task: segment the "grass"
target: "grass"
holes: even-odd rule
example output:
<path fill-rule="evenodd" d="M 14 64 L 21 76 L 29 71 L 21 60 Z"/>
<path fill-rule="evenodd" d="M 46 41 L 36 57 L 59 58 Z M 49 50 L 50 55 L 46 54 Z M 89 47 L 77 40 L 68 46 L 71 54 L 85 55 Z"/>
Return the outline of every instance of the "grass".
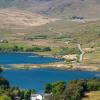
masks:
<path fill-rule="evenodd" d="M 38 37 L 40 40 L 37 41 L 41 41 L 41 39 L 41 38 L 45 40 L 44 36 L 46 36 L 46 39 L 54 41 L 55 39 L 55 44 L 57 40 L 58 41 L 63 42 L 63 45 L 61 46 L 65 45 L 64 42 L 68 40 L 69 42 L 69 38 L 71 43 L 80 43 L 84 46 L 86 47 L 91 46 L 100 46 L 100 40 L 99 36 L 100 30 L 100 21 L 82 23 L 76 22 L 71 22 L 63 20 L 59 21 L 58 21 L 51 23 L 47 24 L 47 25 L 36 27 L 23 27 L 22 29 L 18 28 L 14 29 L 11 28 L 11 29 L 6 26 L 4 29 L 0 29 L 0 37 L 6 38 L 10 41 L 13 41 L 18 42 L 20 39 L 20 42 L 24 42 L 26 45 L 26 40 L 24 40 L 24 38 L 33 37 L 35 41 Z M 55 30 L 62 33 L 62 36 L 58 36 L 60 35 L 54 32 L 50 32 L 48 29 L 51 27 Z M 29 42 L 32 44 L 33 41 Z M 28 44 L 29 40 L 27 43 Z M 59 43 L 58 44 L 59 46 Z"/>
<path fill-rule="evenodd" d="M 90 64 L 96 64 L 100 65 L 100 51 L 94 51 L 96 52 L 87 53 L 83 56 L 87 59 L 83 61 L 85 62 L 83 63 Z"/>
<path fill-rule="evenodd" d="M 100 42 L 97 41 L 100 41 L 100 37 L 99 39 L 98 35 L 100 32 L 100 27 L 99 29 L 100 25 L 100 21 L 96 22 L 98 21 L 92 22 L 81 23 L 77 22 L 68 22 L 64 20 L 61 21 L 63 22 L 59 21 L 50 25 L 52 27 L 56 30 L 63 33 L 64 34 L 66 38 L 72 38 L 74 43 L 75 42 L 78 43 L 76 42 L 81 43 L 84 45 L 85 45 L 89 44 L 87 45 L 91 44 L 91 43 L 93 40 L 95 45 L 96 45 L 100 44 Z"/>
<path fill-rule="evenodd" d="M 88 96 L 82 99 L 83 100 L 100 100 L 100 91 L 92 91 L 88 93 L 86 93 L 86 96 Z"/>

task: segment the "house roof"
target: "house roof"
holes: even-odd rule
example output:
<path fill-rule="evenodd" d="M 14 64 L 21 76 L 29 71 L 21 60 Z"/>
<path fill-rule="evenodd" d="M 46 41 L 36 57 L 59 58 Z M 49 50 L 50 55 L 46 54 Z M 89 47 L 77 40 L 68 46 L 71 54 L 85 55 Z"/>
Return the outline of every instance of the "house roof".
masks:
<path fill-rule="evenodd" d="M 38 99 L 42 98 L 42 95 L 38 94 L 31 94 L 31 97 L 36 97 Z"/>

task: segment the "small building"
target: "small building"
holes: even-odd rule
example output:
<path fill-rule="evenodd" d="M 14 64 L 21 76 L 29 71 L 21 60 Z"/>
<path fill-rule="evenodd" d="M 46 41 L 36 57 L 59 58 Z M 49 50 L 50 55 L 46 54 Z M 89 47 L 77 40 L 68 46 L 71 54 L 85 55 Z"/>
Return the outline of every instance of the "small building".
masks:
<path fill-rule="evenodd" d="M 6 40 L 1 39 L 0 42 L 1 43 L 8 43 L 8 41 Z"/>
<path fill-rule="evenodd" d="M 15 100 L 19 100 L 22 99 L 18 96 L 15 96 L 14 99 Z"/>
<path fill-rule="evenodd" d="M 39 94 L 31 94 L 30 100 L 43 100 L 43 96 Z"/>
<path fill-rule="evenodd" d="M 63 56 L 64 59 L 69 60 L 77 60 L 77 55 L 75 54 L 71 55 L 67 55 Z"/>
<path fill-rule="evenodd" d="M 93 48 L 83 48 L 83 49 L 86 53 L 93 52 L 97 49 Z"/>
<path fill-rule="evenodd" d="M 70 18 L 72 19 L 76 19 L 83 20 L 85 18 L 83 17 L 78 16 L 74 16 Z"/>

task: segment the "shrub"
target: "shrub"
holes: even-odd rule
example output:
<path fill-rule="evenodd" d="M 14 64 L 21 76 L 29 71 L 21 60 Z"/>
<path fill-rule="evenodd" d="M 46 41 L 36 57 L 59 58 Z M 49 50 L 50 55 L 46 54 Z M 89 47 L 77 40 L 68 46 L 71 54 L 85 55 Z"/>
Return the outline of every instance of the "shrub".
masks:
<path fill-rule="evenodd" d="M 9 88 L 10 85 L 9 84 L 8 80 L 4 79 L 6 78 L 0 77 L 0 88 Z"/>
<path fill-rule="evenodd" d="M 51 48 L 49 47 L 45 47 L 44 46 L 43 51 L 51 51 Z"/>

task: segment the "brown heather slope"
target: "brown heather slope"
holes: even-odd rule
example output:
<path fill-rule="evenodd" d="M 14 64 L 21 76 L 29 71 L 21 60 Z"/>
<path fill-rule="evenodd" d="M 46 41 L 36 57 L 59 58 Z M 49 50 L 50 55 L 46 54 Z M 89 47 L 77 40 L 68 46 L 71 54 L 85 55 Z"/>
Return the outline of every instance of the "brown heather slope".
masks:
<path fill-rule="evenodd" d="M 54 19 L 51 19 L 40 15 L 35 13 L 33 13 L 26 11 L 11 9 L 1 9 L 0 12 L 0 27 L 2 27 L 9 26 L 7 27 L 11 26 L 13 28 L 15 26 L 28 26 L 32 27 L 35 26 L 39 26 L 49 23 L 50 21 L 54 21 Z"/>
<path fill-rule="evenodd" d="M 75 16 L 79 16 L 87 18 L 100 18 L 100 0 L 0 0 L 0 8 L 14 8 L 28 10 L 34 12 L 39 12 L 37 13 L 52 15 L 58 17 L 58 16 L 70 18 L 69 17 Z"/>

